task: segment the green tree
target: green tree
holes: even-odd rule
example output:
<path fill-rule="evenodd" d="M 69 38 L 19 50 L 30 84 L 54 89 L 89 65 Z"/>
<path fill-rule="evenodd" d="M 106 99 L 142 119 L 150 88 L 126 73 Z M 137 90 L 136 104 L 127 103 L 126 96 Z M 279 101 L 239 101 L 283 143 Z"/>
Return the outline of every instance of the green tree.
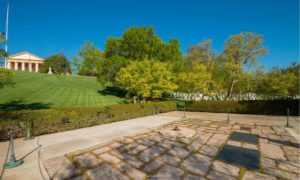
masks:
<path fill-rule="evenodd" d="M 7 53 L 4 49 L 0 49 L 0 59 L 2 59 L 7 56 Z M 5 42 L 5 34 L 4 33 L 0 33 L 0 44 L 4 44 Z"/>
<path fill-rule="evenodd" d="M 293 63 L 293 64 L 289 66 L 290 67 L 284 69 L 284 68 L 275 67 L 271 69 L 268 73 L 260 74 L 260 77 L 257 82 L 257 86 L 256 93 L 266 95 L 270 97 L 284 97 L 282 98 L 291 97 L 299 97 L 299 63 Z"/>
<path fill-rule="evenodd" d="M 13 80 L 13 72 L 11 70 L 0 68 L 0 89 L 2 88 L 6 85 L 13 85 L 15 84 Z"/>
<path fill-rule="evenodd" d="M 172 66 L 171 68 L 173 72 L 178 72 L 183 71 L 184 67 L 182 59 L 182 54 L 179 48 L 179 41 L 175 39 L 170 39 L 168 43 L 162 41 L 155 33 L 153 27 L 148 28 L 143 26 L 144 27 L 132 27 L 126 30 L 120 38 L 114 38 L 110 37 L 107 41 L 105 45 L 105 58 L 101 61 L 97 70 L 98 76 L 98 80 L 102 83 L 109 84 L 113 84 L 116 82 L 116 78 L 117 74 L 121 68 L 125 67 L 132 61 L 141 61 L 145 59 L 152 59 L 158 61 L 167 62 L 171 62 Z"/>
<path fill-rule="evenodd" d="M 123 57 L 115 56 L 111 56 L 113 57 L 101 59 L 97 67 L 97 78 L 100 83 L 106 85 L 115 85 L 116 79 L 116 77 L 121 68 L 126 67 L 130 61 L 131 60 Z"/>
<path fill-rule="evenodd" d="M 174 62 L 182 59 L 182 54 L 179 48 L 179 41 L 176 39 L 170 39 L 168 43 L 163 42 L 155 33 L 153 26 L 148 28 L 144 26 L 142 27 L 132 27 L 126 30 L 123 35 L 119 38 L 109 38 L 106 43 L 105 48 L 105 56 L 108 58 L 114 56 L 124 57 L 128 59 L 136 60 L 151 59 L 155 59 L 161 61 L 170 61 Z"/>
<path fill-rule="evenodd" d="M 212 50 L 212 41 L 213 40 L 210 39 L 203 41 L 198 44 L 189 46 L 188 51 L 189 52 L 185 55 L 184 60 L 187 66 L 187 72 L 191 72 L 195 64 L 201 64 L 205 66 L 206 67 L 205 72 L 209 75 L 210 79 L 207 79 L 209 83 L 206 89 L 210 90 L 205 92 L 210 96 L 214 96 L 217 94 L 223 94 L 224 92 L 224 69 L 216 52 Z M 198 92 L 203 92 L 202 90 L 200 91 L 198 89 Z"/>
<path fill-rule="evenodd" d="M 135 95 L 141 98 L 154 99 L 161 98 L 165 92 L 166 93 L 174 91 L 178 87 L 173 81 L 173 77 L 172 72 L 170 69 L 171 65 L 168 63 L 161 62 L 153 60 L 145 60 L 141 61 L 134 61 L 130 63 L 127 67 L 121 69 L 118 74 L 117 81 L 118 85 L 127 91 L 129 96 L 133 96 Z"/>
<path fill-rule="evenodd" d="M 13 72 L 11 70 L 0 68 L 0 89 L 4 87 L 6 85 L 13 85 L 15 84 L 13 80 Z M 4 49 L 0 49 L 0 59 L 3 59 L 6 55 L 7 57 L 7 54 Z M 4 33 L 1 33 L 0 36 L 0 44 L 6 43 L 5 42 Z"/>
<path fill-rule="evenodd" d="M 70 63 L 67 59 L 63 53 L 59 53 L 45 58 L 40 72 L 47 73 L 50 67 L 51 67 L 53 73 L 58 74 L 66 74 L 71 73 L 71 68 Z"/>
<path fill-rule="evenodd" d="M 212 40 L 208 39 L 210 40 L 206 40 L 196 45 L 193 45 L 188 48 L 188 52 L 184 58 L 188 65 L 192 65 L 194 61 L 195 62 L 200 62 L 204 64 L 208 67 L 211 66 L 212 60 L 215 59 L 216 55 L 216 54 L 212 49 Z"/>
<path fill-rule="evenodd" d="M 180 91 L 182 92 L 191 93 L 200 93 L 204 94 L 208 93 L 210 81 L 211 81 L 211 75 L 208 71 L 207 67 L 203 64 L 198 62 L 194 62 L 191 67 L 188 71 L 180 73 L 178 75 L 176 79 L 177 79 L 177 83 Z"/>
<path fill-rule="evenodd" d="M 224 68 L 226 72 L 227 86 L 228 87 L 227 94 L 227 98 L 231 98 L 236 84 L 238 82 L 242 79 L 245 70 L 249 72 L 254 65 L 256 64 L 259 57 L 267 53 L 267 48 L 262 45 L 264 41 L 262 35 L 259 35 L 249 32 L 243 33 L 236 35 L 230 36 L 228 40 L 225 42 L 225 46 L 223 52 L 221 56 L 224 62 Z"/>
<path fill-rule="evenodd" d="M 286 73 L 288 73 L 290 77 L 289 81 L 290 83 L 289 89 L 288 89 L 290 97 L 291 96 L 298 97 L 299 99 L 300 93 L 300 66 L 299 61 L 293 63 L 286 69 Z"/>
<path fill-rule="evenodd" d="M 73 63 L 76 67 L 77 65 L 77 70 L 79 75 L 94 76 L 98 75 L 97 74 L 97 67 L 104 55 L 96 46 L 88 41 L 86 41 L 82 47 L 80 49 L 77 56 L 73 57 Z"/>

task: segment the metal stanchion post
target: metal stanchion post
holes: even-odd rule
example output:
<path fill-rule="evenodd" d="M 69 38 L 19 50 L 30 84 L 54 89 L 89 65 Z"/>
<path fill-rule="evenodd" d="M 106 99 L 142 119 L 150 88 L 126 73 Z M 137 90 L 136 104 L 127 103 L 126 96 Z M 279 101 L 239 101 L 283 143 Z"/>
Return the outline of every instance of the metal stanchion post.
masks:
<path fill-rule="evenodd" d="M 230 120 L 229 107 L 228 109 L 227 116 L 227 120 L 225 121 L 229 122 Z"/>
<path fill-rule="evenodd" d="M 15 159 L 14 148 L 14 144 L 13 131 L 11 128 L 10 133 L 10 158 L 9 162 L 6 162 L 4 166 L 5 169 L 8 169 L 16 167 L 23 163 L 23 160 L 17 160 Z"/>
<path fill-rule="evenodd" d="M 291 128 L 293 126 L 290 126 L 289 119 L 289 108 L 287 108 L 287 119 L 286 126 L 284 127 Z"/>
<path fill-rule="evenodd" d="M 29 140 L 34 139 L 31 132 L 32 128 L 32 125 L 28 119 L 27 127 L 26 138 L 25 136 L 24 140 Z"/>

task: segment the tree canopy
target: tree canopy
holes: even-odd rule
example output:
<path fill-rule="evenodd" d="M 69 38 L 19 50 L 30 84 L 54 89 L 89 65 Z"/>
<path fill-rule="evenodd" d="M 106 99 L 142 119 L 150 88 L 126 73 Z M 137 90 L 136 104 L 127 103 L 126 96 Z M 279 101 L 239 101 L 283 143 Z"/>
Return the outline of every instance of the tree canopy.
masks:
<path fill-rule="evenodd" d="M 107 41 L 105 45 L 105 57 L 109 58 L 110 57 L 117 56 L 140 61 L 144 59 L 153 59 L 166 62 L 167 60 L 172 62 L 177 61 L 182 59 L 182 54 L 179 48 L 179 41 L 176 39 L 170 39 L 168 43 L 164 42 L 156 35 L 153 27 L 146 28 L 148 27 L 142 26 L 144 27 L 132 27 L 126 30 L 123 35 L 119 38 L 114 38 L 110 37 Z"/>
<path fill-rule="evenodd" d="M 96 76 L 98 72 L 97 71 L 97 67 L 104 56 L 104 53 L 93 44 L 88 41 L 86 41 L 82 47 L 80 49 L 77 56 L 73 57 L 73 65 L 75 65 L 79 75 L 94 76 Z"/>
<path fill-rule="evenodd" d="M 238 81 L 239 82 L 244 74 L 245 68 L 249 73 L 252 67 L 257 63 L 258 59 L 261 55 L 265 55 L 267 52 L 267 47 L 263 46 L 264 40 L 262 35 L 259 35 L 249 32 L 245 33 L 242 33 L 235 35 L 229 37 L 225 44 L 221 57 L 224 63 L 225 72 L 228 85 L 227 98 L 231 98 L 234 87 Z"/>
<path fill-rule="evenodd" d="M 97 67 L 97 78 L 100 83 L 106 85 L 115 85 L 117 75 L 121 68 L 126 67 L 130 61 L 131 60 L 123 57 L 115 56 L 113 56 L 109 58 L 105 58 L 100 61 Z"/>
<path fill-rule="evenodd" d="M 58 74 L 70 74 L 71 72 L 71 68 L 70 63 L 67 59 L 63 53 L 57 53 L 59 54 L 55 54 L 44 59 L 44 62 L 41 69 L 41 72 L 47 73 L 50 67 L 51 67 L 53 73 Z"/>
<path fill-rule="evenodd" d="M 171 69 L 175 71 L 180 71 L 183 67 L 182 54 L 179 48 L 179 41 L 175 39 L 170 39 L 168 43 L 164 42 L 156 35 L 153 27 L 146 28 L 148 27 L 142 26 L 144 27 L 132 27 L 126 30 L 120 38 L 114 38 L 110 37 L 107 41 L 105 45 L 105 49 L 104 58 L 98 62 L 100 62 L 97 67 L 97 74 L 99 82 L 106 84 L 115 84 L 116 80 L 117 74 L 121 68 L 126 67 L 130 62 L 135 61 L 142 61 L 145 59 L 150 59 L 154 61 L 169 62 L 172 64 Z"/>
<path fill-rule="evenodd" d="M 6 85 L 13 85 L 15 84 L 13 78 L 13 72 L 11 70 L 0 68 L 0 89 L 4 87 Z"/>
<path fill-rule="evenodd" d="M 0 89 L 4 87 L 6 85 L 14 85 L 13 74 L 13 72 L 11 70 L 0 68 Z M 3 57 L 7 56 L 7 52 L 4 49 L 0 49 L 0 59 L 5 58 Z M 0 34 L 0 44 L 4 44 L 5 42 L 4 34 L 2 34 L 4 33 Z"/>
<path fill-rule="evenodd" d="M 170 64 L 162 62 L 150 60 L 144 60 L 142 61 L 134 61 L 130 63 L 127 67 L 121 69 L 118 74 L 117 78 L 117 82 L 119 86 L 125 89 L 128 93 L 128 95 L 135 95 L 141 98 L 154 99 L 161 98 L 163 94 L 174 91 L 178 87 L 173 81 L 173 75 L 170 69 Z"/>
<path fill-rule="evenodd" d="M 287 68 L 283 68 L 275 67 L 271 69 L 268 73 L 262 73 L 259 78 L 257 82 L 257 86 L 256 93 L 272 96 L 288 97 L 291 96 L 291 97 L 299 95 L 299 81 L 300 81 L 299 77 L 300 67 L 299 63 L 293 63 Z"/>
<path fill-rule="evenodd" d="M 264 68 L 259 62 L 260 57 L 267 54 L 268 50 L 264 43 L 263 35 L 248 32 L 232 35 L 225 41 L 223 50 L 220 54 L 213 50 L 212 45 L 212 40 L 208 39 L 189 47 L 184 58 L 179 48 L 180 45 L 177 39 L 171 38 L 168 42 L 164 42 L 155 32 L 153 27 L 146 27 L 144 26 L 127 28 L 121 37 L 109 37 L 105 44 L 105 50 L 103 53 L 91 43 L 87 42 L 83 45 L 74 60 L 74 64 L 76 64 L 79 74 L 97 76 L 98 81 L 103 84 L 117 86 L 127 91 L 129 96 L 138 96 L 141 98 L 153 99 L 162 97 L 164 93 L 170 92 L 197 93 L 217 99 L 234 99 L 239 96 L 254 94 L 266 97 L 270 96 L 287 97 L 299 97 L 299 63 L 295 63 L 287 68 L 274 68 L 268 72 L 265 72 Z"/>
<path fill-rule="evenodd" d="M 211 84 L 211 75 L 207 68 L 204 64 L 198 62 L 194 62 L 188 70 L 188 71 L 183 72 L 179 73 L 176 79 L 177 79 L 177 83 L 179 87 L 179 91 L 187 93 L 196 93 L 200 92 L 204 94 L 208 93 L 210 82 Z"/>

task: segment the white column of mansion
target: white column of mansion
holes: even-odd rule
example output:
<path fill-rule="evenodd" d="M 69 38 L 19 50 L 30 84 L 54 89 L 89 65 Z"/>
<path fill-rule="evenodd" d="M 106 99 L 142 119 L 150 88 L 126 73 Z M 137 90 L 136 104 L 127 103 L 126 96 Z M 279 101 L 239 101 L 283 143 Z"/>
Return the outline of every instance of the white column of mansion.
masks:
<path fill-rule="evenodd" d="M 44 59 L 41 58 L 37 56 L 27 52 L 20 52 L 22 53 L 15 54 L 5 58 L 6 59 L 8 64 L 7 68 L 9 69 L 26 71 L 33 72 L 39 72 L 39 70 Z"/>

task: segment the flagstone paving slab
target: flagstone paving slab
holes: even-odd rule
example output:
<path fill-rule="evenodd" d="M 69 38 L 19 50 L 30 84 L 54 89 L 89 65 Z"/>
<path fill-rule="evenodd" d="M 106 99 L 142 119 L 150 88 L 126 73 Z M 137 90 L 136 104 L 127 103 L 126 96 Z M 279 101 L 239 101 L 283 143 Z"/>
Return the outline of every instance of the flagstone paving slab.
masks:
<path fill-rule="evenodd" d="M 189 175 L 185 176 L 183 180 L 205 180 L 206 178 L 199 176 L 188 174 Z"/>
<path fill-rule="evenodd" d="M 240 168 L 237 167 L 223 162 L 221 161 L 216 161 L 214 162 L 213 163 L 213 167 L 212 167 L 213 169 L 222 173 L 237 177 L 239 176 L 239 174 Z"/>
<path fill-rule="evenodd" d="M 80 174 L 80 171 L 64 156 L 60 156 L 55 158 L 50 159 L 45 162 L 45 166 L 47 167 L 47 171 L 51 179 L 57 180 L 62 179 L 70 178 L 71 177 Z"/>
<path fill-rule="evenodd" d="M 251 171 L 247 171 L 243 177 L 243 180 L 276 180 L 276 177 L 260 173 Z"/>
<path fill-rule="evenodd" d="M 163 155 L 162 155 L 159 159 L 164 162 L 174 166 L 177 166 L 181 160 L 181 159 L 171 155 L 165 154 Z"/>
<path fill-rule="evenodd" d="M 235 180 L 238 178 L 235 178 L 226 174 L 224 174 L 213 170 L 208 174 L 207 178 L 210 179 L 215 180 L 219 179 L 226 180 Z"/>
<path fill-rule="evenodd" d="M 183 179 L 187 180 L 206 179 L 274 179 L 278 178 L 287 179 L 298 179 L 300 176 L 299 156 L 300 156 L 299 144 L 284 128 L 277 126 L 262 126 L 254 124 L 245 124 L 187 119 L 170 123 L 166 125 L 131 136 L 119 138 L 107 143 L 78 151 L 45 161 L 44 164 L 50 177 L 54 179 L 119 179 Z M 175 137 L 165 136 L 159 133 L 164 128 L 171 129 L 176 126 L 194 130 L 195 134 L 191 137 Z M 252 142 L 242 141 L 238 139 L 229 139 L 234 132 L 247 133 L 248 137 L 258 137 L 257 141 Z M 229 157 L 234 158 L 239 161 L 228 161 Z"/>
<path fill-rule="evenodd" d="M 143 170 L 148 173 L 152 172 L 160 168 L 164 163 L 162 161 L 155 159 L 157 160 L 154 160 L 146 165 L 145 166 Z"/>
<path fill-rule="evenodd" d="M 87 171 L 87 175 L 93 180 L 105 179 L 116 180 L 129 180 L 129 178 L 115 169 L 110 166 L 106 164 L 103 164 L 97 168 Z"/>
<path fill-rule="evenodd" d="M 120 164 L 119 164 L 115 167 L 117 168 L 121 171 L 126 173 L 127 174 L 132 178 L 139 180 L 142 180 L 146 178 L 146 174 L 141 171 L 138 171 L 140 170 L 134 168 L 129 165 L 125 164 L 127 163 L 122 163 Z"/>
<path fill-rule="evenodd" d="M 207 171 L 208 171 L 211 164 L 211 158 L 210 158 L 207 156 L 199 154 L 195 154 L 191 156 L 188 159 L 184 160 L 182 164 L 182 168 L 183 168 L 192 173 L 203 175 L 205 175 Z"/>
<path fill-rule="evenodd" d="M 87 154 L 81 155 L 74 158 L 75 161 L 79 163 L 79 165 L 85 168 L 91 168 L 101 163 L 103 161 L 99 159 L 92 155 L 88 153 Z"/>
<path fill-rule="evenodd" d="M 271 158 L 272 159 L 276 159 L 285 160 L 286 158 L 284 157 L 284 153 L 282 149 L 281 149 L 279 145 L 275 145 L 271 144 L 261 143 L 260 146 L 261 152 L 263 157 Z"/>
<path fill-rule="evenodd" d="M 183 170 L 172 166 L 166 165 L 160 169 L 156 174 L 151 177 L 151 179 L 163 179 L 176 180 L 180 180 L 181 178 L 182 175 L 183 177 L 184 172 Z"/>

